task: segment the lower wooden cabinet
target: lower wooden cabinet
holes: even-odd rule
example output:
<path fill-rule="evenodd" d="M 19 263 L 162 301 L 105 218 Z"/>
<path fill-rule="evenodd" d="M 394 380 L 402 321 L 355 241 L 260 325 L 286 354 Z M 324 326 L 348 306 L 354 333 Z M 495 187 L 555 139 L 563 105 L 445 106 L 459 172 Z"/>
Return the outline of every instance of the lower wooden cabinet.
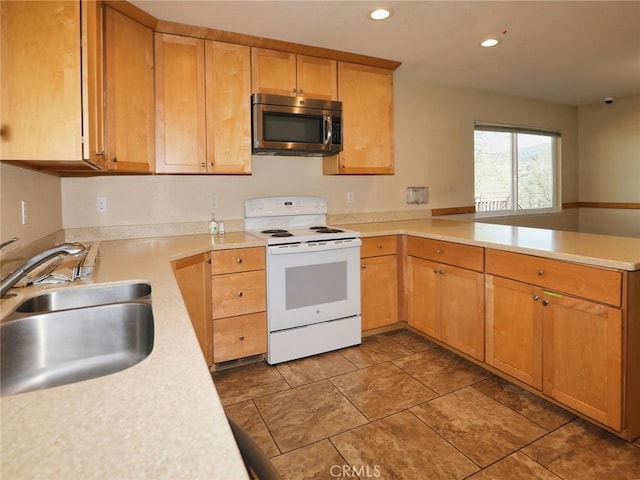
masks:
<path fill-rule="evenodd" d="M 213 338 L 214 350 L 213 362 L 218 363 L 249 356 L 260 354 L 266 352 L 267 331 L 266 322 L 266 312 L 262 312 L 253 314 L 217 319 L 213 321 Z"/>
<path fill-rule="evenodd" d="M 611 270 L 572 264 L 532 256 L 486 249 L 486 362 L 509 375 L 541 391 L 546 395 L 579 412 L 617 431 L 623 430 L 623 341 L 623 311 L 621 305 L 622 273 Z M 583 298 L 577 295 L 587 295 L 594 298 Z"/>
<path fill-rule="evenodd" d="M 213 324 L 213 364 L 265 353 L 267 346 L 266 301 L 265 253 L 263 246 L 239 249 L 219 250 L 212 252 L 211 300 Z"/>
<path fill-rule="evenodd" d="M 622 318 L 620 309 L 569 296 L 546 292 L 542 298 L 543 308 L 543 392 L 566 405 L 618 431 L 622 429 Z M 635 407 L 628 404 L 628 408 L 638 408 L 637 403 Z"/>
<path fill-rule="evenodd" d="M 398 265 L 397 246 L 398 240 L 396 236 L 371 237 L 362 239 L 361 258 L 361 297 L 362 331 L 398 323 Z"/>
<path fill-rule="evenodd" d="M 408 316 L 409 325 L 426 334 L 480 361 L 484 361 L 484 297 L 483 248 L 414 237 L 408 237 L 407 242 Z"/>
<path fill-rule="evenodd" d="M 211 304 L 211 265 L 209 252 L 174 261 L 172 265 L 177 282 L 199 343 L 208 366 L 213 362 L 213 341 Z"/>

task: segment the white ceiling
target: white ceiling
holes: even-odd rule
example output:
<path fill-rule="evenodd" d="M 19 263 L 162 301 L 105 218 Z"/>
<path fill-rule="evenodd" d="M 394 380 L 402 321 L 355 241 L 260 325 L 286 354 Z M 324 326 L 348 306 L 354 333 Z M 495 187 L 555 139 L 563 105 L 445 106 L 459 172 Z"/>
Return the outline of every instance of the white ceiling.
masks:
<path fill-rule="evenodd" d="M 604 96 L 623 97 L 640 94 L 640 1 L 388 1 L 370 1 L 300 0 L 296 1 L 156 0 L 131 0 L 134 4 L 159 19 L 373 56 L 402 62 L 397 74 L 419 77 L 429 82 L 456 85 L 576 106 L 602 101 Z M 385 22 L 373 22 L 366 17 L 367 12 L 380 5 L 392 8 L 393 16 Z M 477 46 L 486 37 L 497 35 L 502 38 L 502 43 L 490 50 Z"/>

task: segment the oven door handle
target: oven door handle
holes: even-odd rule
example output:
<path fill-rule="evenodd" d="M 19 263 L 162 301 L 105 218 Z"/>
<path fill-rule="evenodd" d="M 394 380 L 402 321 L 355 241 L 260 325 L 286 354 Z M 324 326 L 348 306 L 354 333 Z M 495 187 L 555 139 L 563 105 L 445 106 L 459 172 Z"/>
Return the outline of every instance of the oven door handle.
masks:
<path fill-rule="evenodd" d="M 363 242 L 358 238 L 350 239 L 313 242 L 305 242 L 293 244 L 267 246 L 268 254 L 272 255 L 283 254 L 289 254 L 306 253 L 318 251 L 322 251 L 337 250 L 349 248 L 359 248 Z"/>

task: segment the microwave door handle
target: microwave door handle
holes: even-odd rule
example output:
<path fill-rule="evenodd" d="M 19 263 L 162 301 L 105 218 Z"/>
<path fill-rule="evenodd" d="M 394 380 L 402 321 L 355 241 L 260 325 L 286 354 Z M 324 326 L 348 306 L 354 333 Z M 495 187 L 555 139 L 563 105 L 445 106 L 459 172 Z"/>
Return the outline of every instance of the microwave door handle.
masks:
<path fill-rule="evenodd" d="M 331 116 L 325 116 L 325 134 L 324 145 L 328 145 L 327 146 L 331 144 L 332 134 L 332 120 Z"/>

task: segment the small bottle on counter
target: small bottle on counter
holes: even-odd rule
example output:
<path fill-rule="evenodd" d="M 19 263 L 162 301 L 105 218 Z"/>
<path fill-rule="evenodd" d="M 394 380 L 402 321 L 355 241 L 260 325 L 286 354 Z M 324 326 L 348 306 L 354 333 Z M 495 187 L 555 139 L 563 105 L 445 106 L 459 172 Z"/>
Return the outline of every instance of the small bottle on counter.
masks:
<path fill-rule="evenodd" d="M 211 213 L 211 219 L 208 224 L 208 230 L 211 235 L 217 234 L 219 231 L 219 225 L 217 221 L 215 219 L 215 215 Z"/>
<path fill-rule="evenodd" d="M 225 222 L 221 221 L 219 222 L 218 223 L 218 234 L 220 235 L 224 235 L 225 233 L 225 228 L 224 223 Z"/>

